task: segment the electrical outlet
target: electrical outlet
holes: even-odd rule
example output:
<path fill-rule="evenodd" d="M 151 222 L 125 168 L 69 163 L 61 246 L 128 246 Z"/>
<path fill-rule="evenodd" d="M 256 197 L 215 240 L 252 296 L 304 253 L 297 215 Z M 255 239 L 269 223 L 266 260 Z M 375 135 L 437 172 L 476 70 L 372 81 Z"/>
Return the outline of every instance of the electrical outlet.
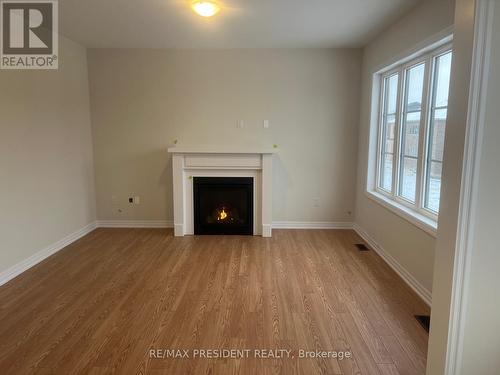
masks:
<path fill-rule="evenodd" d="M 263 123 L 263 128 L 267 129 L 268 127 L 269 129 L 269 120 L 264 120 Z"/>
<path fill-rule="evenodd" d="M 135 204 L 140 204 L 140 196 L 135 196 L 133 201 L 134 201 Z"/>
<path fill-rule="evenodd" d="M 237 126 L 239 129 L 243 129 L 244 127 L 244 121 L 242 120 L 238 120 Z"/>

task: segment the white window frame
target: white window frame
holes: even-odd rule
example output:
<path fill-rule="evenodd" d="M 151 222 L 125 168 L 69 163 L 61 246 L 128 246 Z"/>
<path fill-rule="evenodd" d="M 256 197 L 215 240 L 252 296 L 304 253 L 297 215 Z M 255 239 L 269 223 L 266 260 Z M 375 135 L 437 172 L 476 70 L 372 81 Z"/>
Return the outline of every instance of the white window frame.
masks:
<path fill-rule="evenodd" d="M 434 236 L 436 235 L 438 214 L 425 207 L 425 196 L 427 169 L 427 160 L 430 148 L 429 130 L 430 131 L 434 89 L 435 83 L 435 65 L 436 59 L 452 50 L 452 34 L 441 40 L 420 50 L 408 57 L 401 59 L 387 67 L 381 69 L 373 75 L 372 117 L 370 137 L 376 137 L 376 142 L 370 141 L 369 165 L 367 183 L 367 190 L 368 196 L 392 211 Z M 417 165 L 417 181 L 415 203 L 400 195 L 400 176 L 403 157 L 401 153 L 403 120 L 404 120 L 404 105 L 406 93 L 406 71 L 411 68 L 425 62 L 424 82 L 419 133 Z M 398 73 L 397 107 L 396 111 L 392 174 L 392 193 L 380 187 L 380 182 L 382 163 L 382 151 L 385 97 L 385 87 L 386 78 Z"/>

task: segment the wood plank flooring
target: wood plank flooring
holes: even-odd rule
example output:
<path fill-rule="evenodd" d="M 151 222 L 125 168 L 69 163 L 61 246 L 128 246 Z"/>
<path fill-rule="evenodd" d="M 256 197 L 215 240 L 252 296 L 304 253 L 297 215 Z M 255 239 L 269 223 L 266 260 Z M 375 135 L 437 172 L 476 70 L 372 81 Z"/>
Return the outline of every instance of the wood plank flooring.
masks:
<path fill-rule="evenodd" d="M 428 335 L 412 316 L 416 314 L 429 314 L 429 309 L 383 261 L 374 251 L 360 252 L 353 245 L 362 241 L 355 232 L 348 230 L 274 230 L 272 238 L 244 236 L 203 236 L 174 238 L 170 229 L 98 229 L 34 267 L 0 288 L 0 374 L 7 374 L 283 374 L 425 374 Z M 150 349 L 188 349 L 191 357 L 194 349 L 291 349 L 294 357 L 262 359 L 253 357 L 233 359 L 173 358 L 151 358 Z M 300 350 L 350 351 L 353 358 L 297 358 Z"/>

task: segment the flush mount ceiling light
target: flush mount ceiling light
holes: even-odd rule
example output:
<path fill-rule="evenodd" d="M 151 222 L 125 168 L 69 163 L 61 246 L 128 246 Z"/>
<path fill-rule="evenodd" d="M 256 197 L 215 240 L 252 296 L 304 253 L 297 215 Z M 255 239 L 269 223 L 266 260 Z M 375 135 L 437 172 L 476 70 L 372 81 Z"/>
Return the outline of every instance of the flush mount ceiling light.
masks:
<path fill-rule="evenodd" d="M 220 6 L 216 3 L 211 1 L 207 1 L 199 0 L 198 1 L 194 1 L 191 6 L 194 11 L 199 15 L 203 17 L 211 17 L 219 12 L 220 8 Z"/>

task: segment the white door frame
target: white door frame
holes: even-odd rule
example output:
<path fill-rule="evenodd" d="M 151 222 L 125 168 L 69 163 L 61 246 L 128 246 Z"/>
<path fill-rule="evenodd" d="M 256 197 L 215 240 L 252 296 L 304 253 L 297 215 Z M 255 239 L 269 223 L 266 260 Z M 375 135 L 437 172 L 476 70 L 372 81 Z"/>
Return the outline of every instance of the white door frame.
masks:
<path fill-rule="evenodd" d="M 476 0 L 475 7 L 473 53 L 472 60 L 470 89 L 461 185 L 455 256 L 453 271 L 452 290 L 445 370 L 445 375 L 461 375 L 466 312 L 469 286 L 470 266 L 473 249 L 473 233 L 477 203 L 478 181 L 483 135 L 485 124 L 485 114 L 488 78 L 490 62 L 494 7 L 495 0 Z"/>

